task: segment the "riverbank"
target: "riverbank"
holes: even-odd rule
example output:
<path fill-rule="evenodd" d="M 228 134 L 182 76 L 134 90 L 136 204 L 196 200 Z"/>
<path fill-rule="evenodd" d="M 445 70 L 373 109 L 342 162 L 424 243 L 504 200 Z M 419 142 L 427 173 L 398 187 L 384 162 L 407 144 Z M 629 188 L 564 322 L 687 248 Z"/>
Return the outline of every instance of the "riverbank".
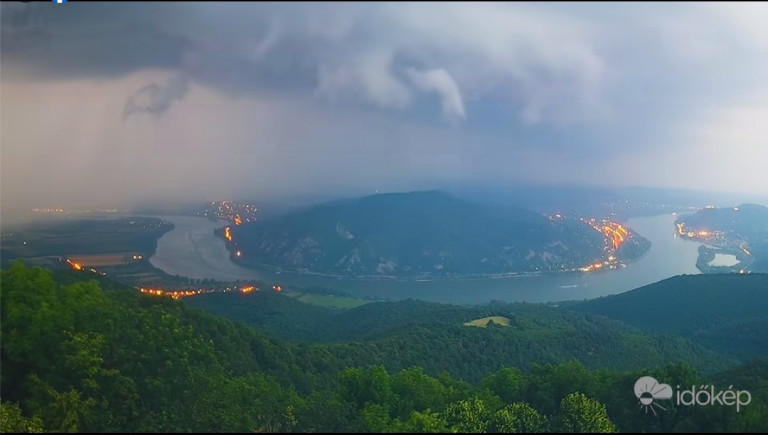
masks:
<path fill-rule="evenodd" d="M 341 280 L 354 280 L 362 282 L 371 281 L 425 282 L 448 281 L 458 281 L 465 280 L 470 281 L 492 279 L 505 279 L 568 274 L 581 274 L 585 273 L 576 269 L 572 270 L 554 271 L 513 272 L 494 274 L 476 274 L 444 275 L 431 277 L 422 275 L 412 276 L 378 275 L 345 275 L 333 274 L 304 270 L 288 270 L 272 265 L 257 263 L 247 263 L 239 261 L 234 257 L 230 257 L 234 264 L 257 271 L 267 271 L 276 275 L 285 274 Z"/>

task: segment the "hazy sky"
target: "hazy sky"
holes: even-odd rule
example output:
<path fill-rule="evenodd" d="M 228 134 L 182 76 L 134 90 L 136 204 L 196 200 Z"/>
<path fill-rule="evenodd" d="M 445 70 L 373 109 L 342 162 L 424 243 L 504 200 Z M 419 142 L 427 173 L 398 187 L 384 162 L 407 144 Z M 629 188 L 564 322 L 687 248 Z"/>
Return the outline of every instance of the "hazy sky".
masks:
<path fill-rule="evenodd" d="M 232 198 L 242 196 L 265 198 L 329 191 L 371 192 L 431 188 L 450 182 L 494 183 L 533 182 L 660 186 L 766 193 L 768 188 L 768 3 L 541 3 L 258 4 L 254 3 L 1 3 L 0 122 L 2 208 L 80 204 L 117 206 L 143 200 Z"/>

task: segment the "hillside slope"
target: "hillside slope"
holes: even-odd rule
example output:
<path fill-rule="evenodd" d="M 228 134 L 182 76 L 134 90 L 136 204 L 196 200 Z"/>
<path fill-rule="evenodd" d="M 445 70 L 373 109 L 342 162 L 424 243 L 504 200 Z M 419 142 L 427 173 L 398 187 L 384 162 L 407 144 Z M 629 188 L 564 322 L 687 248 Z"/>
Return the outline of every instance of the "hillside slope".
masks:
<path fill-rule="evenodd" d="M 703 372 L 711 373 L 734 365 L 735 361 L 681 338 L 666 334 L 648 334 L 628 325 L 599 316 L 593 316 L 535 304 L 497 304 L 474 307 L 439 304 L 415 300 L 370 303 L 360 307 L 340 312 L 306 305 L 282 295 L 252 293 L 247 295 L 203 295 L 187 302 L 216 314 L 246 323 L 274 337 L 315 344 L 314 351 L 334 355 L 332 366 L 338 369 L 355 361 L 367 365 L 379 363 L 394 371 L 418 365 L 431 374 L 446 372 L 461 379 L 473 382 L 501 366 L 526 367 L 532 363 L 556 363 L 577 359 L 590 368 L 636 368 L 674 362 L 687 362 Z M 464 326 L 465 322 L 488 316 L 502 316 L 511 320 L 508 327 L 473 328 Z"/>
<path fill-rule="evenodd" d="M 542 215 L 521 209 L 497 208 L 477 205 L 440 192 L 411 192 L 413 193 L 376 195 L 355 200 L 335 201 L 283 216 L 232 228 L 232 248 L 241 252 L 241 256 L 233 255 L 233 260 L 249 266 L 273 266 L 279 269 L 349 276 L 394 277 L 444 276 L 558 270 L 583 266 L 603 256 L 604 237 L 586 224 L 574 219 L 553 221 Z"/>
<path fill-rule="evenodd" d="M 624 293 L 569 305 L 569 308 L 587 313 L 601 315 L 627 323 L 647 331 L 662 332 L 683 336 L 708 347 L 746 360 L 757 357 L 768 356 L 768 278 L 768 274 L 716 274 L 712 275 L 687 275 L 674 277 Z"/>

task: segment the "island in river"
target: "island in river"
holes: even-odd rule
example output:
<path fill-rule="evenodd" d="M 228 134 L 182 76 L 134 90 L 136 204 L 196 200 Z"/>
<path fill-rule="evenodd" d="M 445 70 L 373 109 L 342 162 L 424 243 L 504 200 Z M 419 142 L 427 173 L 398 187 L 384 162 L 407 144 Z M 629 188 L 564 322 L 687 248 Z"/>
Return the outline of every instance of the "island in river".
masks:
<path fill-rule="evenodd" d="M 525 276 L 556 272 L 581 272 L 622 267 L 623 263 L 640 257 L 649 247 L 648 241 L 618 222 L 542 214 L 519 208 L 482 205 L 464 200 L 439 191 L 371 195 L 358 199 L 327 202 L 310 208 L 255 222 L 226 227 L 219 233 L 227 243 L 233 262 L 257 269 L 341 278 L 366 279 L 456 279 Z"/>

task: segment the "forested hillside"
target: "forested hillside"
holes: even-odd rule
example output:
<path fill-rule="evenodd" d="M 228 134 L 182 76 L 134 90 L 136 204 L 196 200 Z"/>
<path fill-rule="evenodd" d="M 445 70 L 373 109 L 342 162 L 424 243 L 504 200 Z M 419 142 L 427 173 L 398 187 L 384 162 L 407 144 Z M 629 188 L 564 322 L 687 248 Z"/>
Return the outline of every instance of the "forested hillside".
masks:
<path fill-rule="evenodd" d="M 413 300 L 371 303 L 341 312 L 310 306 L 278 294 L 267 292 L 244 295 L 205 295 L 188 301 L 217 314 L 246 322 L 276 338 L 287 338 L 302 342 L 324 342 L 311 348 L 318 352 L 326 352 L 334 356 L 330 366 L 337 370 L 350 365 L 382 363 L 388 370 L 398 370 L 418 364 L 430 375 L 445 372 L 470 382 L 476 382 L 486 374 L 503 366 L 527 367 L 532 363 L 556 363 L 577 359 L 590 368 L 625 369 L 659 365 L 671 362 L 687 362 L 703 372 L 711 373 L 734 366 L 737 362 L 679 337 L 663 334 L 649 334 L 617 321 L 535 304 L 496 304 L 474 307 L 439 304 Z M 464 326 L 465 322 L 488 316 L 501 316 L 509 319 L 509 326 L 475 328 Z"/>
<path fill-rule="evenodd" d="M 581 267 L 606 257 L 603 235 L 578 219 L 563 219 L 551 220 L 541 214 L 522 209 L 481 205 L 460 199 L 440 191 L 380 194 L 352 200 L 333 201 L 281 216 L 231 228 L 231 248 L 241 252 L 241 256 L 233 255 L 233 260 L 247 266 L 272 266 L 280 269 L 346 276 L 395 277 L 463 276 L 542 271 L 556 271 Z"/>
<path fill-rule="evenodd" d="M 708 382 L 689 365 L 676 364 L 630 370 L 618 366 L 631 360 L 616 361 L 613 370 L 590 370 L 576 360 L 559 364 L 536 363 L 514 368 L 498 364 L 475 383 L 416 367 L 388 371 L 384 366 L 397 357 L 389 352 L 366 357 L 351 351 L 352 347 L 381 345 L 293 343 L 266 337 L 247 326 L 210 315 L 177 301 L 143 296 L 119 285 L 74 279 L 72 274 L 54 277 L 51 272 L 17 263 L 0 274 L 2 329 L 2 370 L 0 428 L 3 432 L 78 431 L 84 432 L 293 431 L 383 432 L 504 432 L 537 431 L 589 432 L 630 431 L 765 431 L 768 427 L 766 407 L 766 361 L 761 361 L 719 375 L 718 382 L 747 382 L 754 401 L 738 414 L 729 408 L 671 406 L 658 417 L 641 413 L 631 386 L 639 376 L 650 375 L 674 385 Z M 493 337 L 502 327 L 464 329 Z M 480 347 L 462 352 L 468 366 L 476 359 Z M 440 359 L 442 354 L 425 349 L 425 358 Z M 404 341 L 394 331 L 381 340 Z M 511 351 L 525 352 L 525 345 L 509 345 Z M 557 317 L 543 322 L 557 325 Z"/>
<path fill-rule="evenodd" d="M 597 314 L 621 321 L 650 332 L 664 332 L 683 336 L 712 349 L 737 357 L 746 361 L 757 357 L 768 357 L 768 278 L 768 274 L 710 274 L 678 276 L 621 294 L 600 298 L 575 304 L 568 308 L 592 314 Z"/>

